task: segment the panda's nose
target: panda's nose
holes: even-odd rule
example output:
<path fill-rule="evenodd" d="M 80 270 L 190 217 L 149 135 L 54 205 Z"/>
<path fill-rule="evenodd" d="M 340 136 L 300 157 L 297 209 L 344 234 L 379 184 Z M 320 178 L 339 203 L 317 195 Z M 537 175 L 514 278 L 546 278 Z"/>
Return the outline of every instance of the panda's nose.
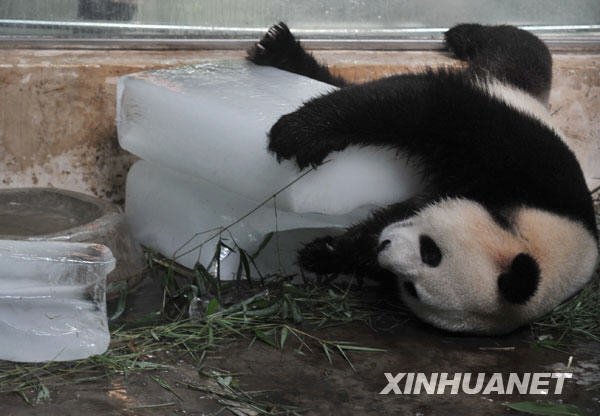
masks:
<path fill-rule="evenodd" d="M 378 245 L 377 250 L 377 254 L 378 254 L 387 248 L 391 243 L 392 242 L 388 239 L 384 240 Z"/>

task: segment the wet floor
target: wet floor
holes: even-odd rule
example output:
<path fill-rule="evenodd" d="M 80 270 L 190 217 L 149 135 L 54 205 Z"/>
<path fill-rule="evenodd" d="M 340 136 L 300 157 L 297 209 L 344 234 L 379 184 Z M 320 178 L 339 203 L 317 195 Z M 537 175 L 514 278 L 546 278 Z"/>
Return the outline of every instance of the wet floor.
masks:
<path fill-rule="evenodd" d="M 305 348 L 299 353 L 298 344 L 289 338 L 283 351 L 259 342 L 249 345 L 249 340 L 237 341 L 208 355 L 200 370 L 184 356 L 173 360 L 175 351 L 155 359 L 173 362 L 174 369 L 114 377 L 105 380 L 51 390 L 49 399 L 29 406 L 18 395 L 0 395 L 0 415 L 189 415 L 232 414 L 227 411 L 219 413 L 223 405 L 237 406 L 224 395 L 218 400 L 213 393 L 226 392 L 214 379 L 200 375 L 199 370 L 205 373 L 217 371 L 232 374 L 229 383 L 250 394 L 256 391 L 264 409 L 275 412 L 297 407 L 305 415 L 519 415 L 503 403 L 542 400 L 576 405 L 585 414 L 600 415 L 600 343 L 584 343 L 566 353 L 535 347 L 530 330 L 524 329 L 503 337 L 467 337 L 443 333 L 413 320 L 392 330 L 376 332 L 361 323 L 310 332 L 324 339 L 349 341 L 364 346 L 380 348 L 386 352 L 347 352 L 356 372 L 339 354 L 331 354 L 332 364 L 317 344 L 310 353 Z M 574 377 L 566 381 L 561 395 L 553 395 L 556 381 L 549 378 L 548 395 L 482 393 L 470 394 L 452 394 L 449 386 L 443 394 L 426 394 L 424 390 L 419 394 L 379 394 L 388 384 L 385 373 L 424 373 L 429 379 L 433 373 L 474 373 L 472 387 L 477 373 L 486 373 L 485 387 L 493 373 L 500 373 L 506 382 L 510 373 L 551 373 L 565 368 L 571 354 L 573 358 L 569 370 Z M 128 312 L 132 316 L 156 309 L 162 299 L 155 280 L 146 279 L 134 295 L 129 295 Z M 404 379 L 397 384 L 404 391 Z"/>

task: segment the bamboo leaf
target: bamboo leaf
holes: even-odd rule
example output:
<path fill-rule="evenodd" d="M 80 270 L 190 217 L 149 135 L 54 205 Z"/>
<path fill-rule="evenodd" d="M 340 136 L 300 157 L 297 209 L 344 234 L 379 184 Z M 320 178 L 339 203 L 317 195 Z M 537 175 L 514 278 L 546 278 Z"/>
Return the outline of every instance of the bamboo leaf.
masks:
<path fill-rule="evenodd" d="M 217 311 L 219 304 L 217 299 L 216 298 L 212 298 L 214 299 L 211 299 L 207 306 L 206 311 L 206 316 L 209 316 L 213 314 Z"/>
<path fill-rule="evenodd" d="M 281 310 L 281 315 L 282 319 L 286 320 L 288 319 L 289 307 L 289 299 L 286 298 L 283 302 Z"/>
<path fill-rule="evenodd" d="M 46 386 L 40 382 L 39 386 L 39 390 L 36 399 L 36 403 L 38 403 L 38 404 L 42 401 L 46 400 L 50 398 L 50 393 Z"/>
<path fill-rule="evenodd" d="M 242 249 L 240 249 L 240 256 L 241 264 L 243 265 L 244 271 L 246 275 L 246 278 L 250 286 L 252 287 L 250 264 L 248 260 L 248 256 L 246 252 Z"/>
<path fill-rule="evenodd" d="M 212 325 L 208 327 L 208 336 L 207 345 L 209 346 L 213 346 L 214 344 L 214 331 Z"/>
<path fill-rule="evenodd" d="M 330 350 L 325 343 L 321 343 L 322 346 L 326 356 L 331 365 L 332 364 L 332 360 L 330 352 Z"/>
<path fill-rule="evenodd" d="M 368 352 L 385 352 L 388 350 L 383 349 L 368 347 L 357 346 L 357 345 L 340 344 L 339 347 L 343 348 L 345 350 L 365 351 Z"/>
<path fill-rule="evenodd" d="M 258 339 L 264 342 L 269 345 L 273 346 L 274 348 L 278 348 L 274 341 L 267 336 L 266 333 L 258 329 L 254 329 L 254 333 Z"/>
<path fill-rule="evenodd" d="M 574 405 L 555 402 L 548 402 L 544 403 L 534 402 L 518 402 L 514 403 L 507 403 L 506 406 L 514 410 L 536 415 L 553 416 L 583 416 L 584 414 L 579 408 Z"/>
<path fill-rule="evenodd" d="M 232 377 L 230 376 L 223 377 L 219 376 L 218 378 L 217 376 L 217 382 L 222 385 L 226 387 L 228 387 L 230 386 L 232 381 Z"/>
<path fill-rule="evenodd" d="M 264 286 L 265 285 L 264 278 L 258 267 L 255 262 L 254 258 L 252 257 L 249 258 L 249 259 L 251 263 L 254 267 L 258 275 L 262 286 Z"/>
<path fill-rule="evenodd" d="M 157 376 L 151 376 L 152 379 L 164 389 L 168 391 L 174 395 L 181 400 L 183 400 L 182 397 L 177 394 L 168 383 L 161 379 Z"/>
<path fill-rule="evenodd" d="M 150 332 L 151 335 L 155 341 L 160 341 L 159 337 L 158 336 L 155 331 L 151 329 Z"/>
<path fill-rule="evenodd" d="M 221 246 L 226 248 L 231 252 L 235 252 L 236 250 L 223 242 L 223 240 L 221 240 L 220 244 Z M 234 243 L 235 245 L 235 240 Z"/>
<path fill-rule="evenodd" d="M 285 292 L 290 294 L 299 297 L 307 298 L 310 297 L 310 292 L 307 291 L 300 288 L 289 283 L 284 283 L 282 286 Z"/>
<path fill-rule="evenodd" d="M 290 304 L 292 312 L 292 315 L 294 323 L 301 323 L 303 320 L 303 316 L 296 302 L 291 301 Z"/>
<path fill-rule="evenodd" d="M 207 292 L 206 282 L 211 283 L 211 276 L 203 265 L 197 262 L 194 269 L 194 278 L 200 294 L 203 295 Z"/>
<path fill-rule="evenodd" d="M 250 256 L 254 260 L 261 252 L 266 246 L 272 238 L 274 234 L 274 232 L 269 232 L 271 233 L 266 234 L 255 253 Z"/>
<path fill-rule="evenodd" d="M 338 345 L 337 344 L 337 348 L 340 353 L 344 358 L 350 366 L 352 369 L 352 370 L 356 372 L 356 368 L 354 366 L 351 361 L 346 354 L 342 346 Z"/>
<path fill-rule="evenodd" d="M 280 345 L 283 350 L 288 334 L 288 329 L 287 327 L 283 327 L 281 331 L 280 338 Z"/>
<path fill-rule="evenodd" d="M 24 400 L 26 404 L 30 404 L 30 402 L 27 396 L 24 391 L 20 390 L 15 390 L 14 393 L 15 393 L 19 396 Z"/>

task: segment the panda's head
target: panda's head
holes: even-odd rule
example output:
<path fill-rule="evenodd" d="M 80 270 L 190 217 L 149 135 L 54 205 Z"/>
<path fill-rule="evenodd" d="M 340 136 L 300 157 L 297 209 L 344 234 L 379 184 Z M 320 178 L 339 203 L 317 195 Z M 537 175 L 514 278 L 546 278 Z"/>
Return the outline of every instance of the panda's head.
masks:
<path fill-rule="evenodd" d="M 384 229 L 379 237 L 378 260 L 381 266 L 395 274 L 403 300 L 416 315 L 435 326 L 454 331 L 488 334 L 498 334 L 508 332 L 546 313 L 580 289 L 589 280 L 597 263 L 598 251 L 595 239 L 582 225 L 560 216 L 541 210 L 524 207 L 509 212 L 510 227 L 501 227 L 485 208 L 473 201 L 462 199 L 448 199 L 427 207 L 409 219 L 391 224 Z"/>

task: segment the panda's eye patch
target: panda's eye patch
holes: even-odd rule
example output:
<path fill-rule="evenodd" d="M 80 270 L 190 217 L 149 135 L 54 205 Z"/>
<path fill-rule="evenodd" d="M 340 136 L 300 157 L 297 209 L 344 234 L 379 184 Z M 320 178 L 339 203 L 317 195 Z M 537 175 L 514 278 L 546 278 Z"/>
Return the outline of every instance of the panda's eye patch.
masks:
<path fill-rule="evenodd" d="M 433 239 L 426 235 L 422 235 L 419 237 L 420 249 L 420 253 L 422 261 L 427 265 L 433 267 L 437 267 L 440 263 L 442 259 L 442 255 L 441 251 Z"/>

